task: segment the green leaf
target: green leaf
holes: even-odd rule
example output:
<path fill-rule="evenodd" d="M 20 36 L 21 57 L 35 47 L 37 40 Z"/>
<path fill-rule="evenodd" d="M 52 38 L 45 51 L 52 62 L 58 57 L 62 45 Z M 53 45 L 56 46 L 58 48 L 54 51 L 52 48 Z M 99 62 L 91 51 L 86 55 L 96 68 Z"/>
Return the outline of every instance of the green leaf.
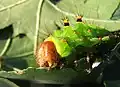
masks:
<path fill-rule="evenodd" d="M 76 14 L 80 14 L 83 15 L 83 21 L 86 23 L 91 24 L 95 24 L 104 28 L 105 28 L 110 31 L 114 31 L 119 30 L 119 26 L 120 28 L 119 23 L 120 23 L 119 18 L 119 13 L 120 3 L 119 5 L 120 1 L 118 0 L 105 0 L 107 1 L 101 0 L 79 0 L 81 1 L 75 0 L 69 0 L 71 1 L 61 0 L 63 1 L 59 1 L 58 3 L 55 3 L 57 1 L 54 1 L 55 4 L 54 8 L 55 6 L 55 8 L 60 10 L 62 13 L 70 16 L 74 16 L 74 18 Z M 69 18 L 70 22 L 72 19 L 72 23 L 71 21 L 72 25 L 75 21 L 73 21 L 74 19 L 70 17 Z M 74 1 L 74 5 L 73 3 Z"/>
<path fill-rule="evenodd" d="M 101 0 L 79 0 L 81 1 L 75 0 L 69 0 L 71 1 L 61 0 L 63 1 L 59 1 L 59 3 L 56 3 L 57 6 L 64 11 L 72 13 L 72 12 L 76 13 L 79 12 L 79 14 L 83 14 L 85 17 L 89 17 L 97 19 L 99 18 L 100 19 L 109 19 L 115 11 L 115 10 L 119 5 L 120 0 L 119 2 L 119 0 L 105 0 L 107 1 Z M 73 3 L 74 1 L 74 5 Z"/>
<path fill-rule="evenodd" d="M 120 87 L 120 81 L 118 80 L 114 81 L 105 81 L 104 83 L 105 87 Z"/>
<path fill-rule="evenodd" d="M 0 39 L 0 52 L 2 57 L 0 57 L 0 58 L 4 58 L 2 64 L 4 65 L 0 68 L 4 71 L 0 71 L 0 76 L 8 78 L 18 78 L 35 80 L 33 79 L 34 77 L 36 80 L 40 80 L 42 76 L 46 83 L 48 79 L 52 80 L 49 82 L 55 82 L 53 81 L 58 80 L 62 83 L 70 81 L 74 77 L 76 77 L 79 72 L 77 72 L 70 68 L 69 70 L 55 70 L 54 72 L 58 74 L 51 73 L 53 74 L 47 74 L 50 72 L 45 72 L 44 76 L 43 74 L 44 70 L 39 69 L 36 69 L 36 64 L 35 59 L 33 54 L 34 44 L 35 39 L 36 41 L 35 35 L 36 32 L 40 33 L 39 34 L 38 38 L 38 42 L 42 43 L 43 39 L 44 39 L 48 37 L 48 35 L 53 33 L 53 31 L 57 29 L 56 25 L 63 27 L 62 23 L 61 25 L 61 20 L 64 16 L 68 16 L 71 25 L 76 23 L 74 18 L 75 14 L 73 13 L 78 13 L 78 12 L 84 16 L 83 19 L 84 22 L 89 24 L 94 24 L 104 28 L 110 31 L 114 31 L 119 30 L 120 25 L 119 16 L 119 0 L 68 0 L 70 1 L 64 0 L 60 0 L 59 2 L 55 3 L 53 3 L 49 0 L 2 0 L 0 3 L 0 31 L 3 29 L 8 30 L 10 29 L 9 25 L 12 25 L 13 33 L 14 34 L 10 35 L 7 39 Z M 37 31 L 36 27 L 37 23 L 36 20 L 40 20 L 39 32 Z M 14 72 L 20 71 L 24 71 L 25 68 L 25 74 L 22 75 L 16 74 Z M 63 54 L 66 55 L 70 53 L 71 52 L 67 49 L 67 53 Z M 40 1 L 41 1 L 40 5 L 41 3 L 39 10 L 38 7 Z M 2 38 L 7 35 L 6 33 L 4 36 L 0 36 L 0 38 Z M 38 18 L 36 18 L 36 14 L 37 15 L 41 16 Z M 40 14 L 36 13 L 40 10 Z M 34 67 L 31 69 L 27 68 L 29 67 Z M 53 77 L 53 79 L 49 78 L 49 76 Z M 66 76 L 69 78 L 64 78 Z M 81 78 L 79 79 L 85 79 L 83 78 L 85 77 Z M 12 72 L 12 76 L 11 74 L 10 72 Z M 23 35 L 23 37 L 20 36 Z M 8 27 L 7 29 L 5 28 Z"/>
<path fill-rule="evenodd" d="M 0 87 L 20 87 L 18 86 L 12 82 L 6 79 L 2 78 L 0 78 Z"/>
<path fill-rule="evenodd" d="M 49 71 L 48 71 L 44 69 L 43 70 L 38 68 L 36 68 L 28 67 L 28 68 L 21 71 L 15 72 L 16 71 L 11 71 L 7 72 L 3 71 L 0 72 L 0 76 L 3 76 L 7 78 L 10 77 L 8 78 L 23 79 L 28 80 L 28 79 L 33 81 L 37 81 L 41 83 L 41 82 L 43 83 L 47 83 L 52 84 L 50 83 L 54 84 L 52 83 L 57 84 L 62 84 L 71 83 L 71 82 L 75 83 L 75 80 L 83 80 L 83 78 L 85 82 L 87 79 L 85 79 L 85 77 L 88 73 L 85 71 L 83 71 L 79 74 L 74 70 L 70 68 L 67 68 L 59 70 L 54 69 Z M 65 77 L 67 78 L 64 78 Z"/>

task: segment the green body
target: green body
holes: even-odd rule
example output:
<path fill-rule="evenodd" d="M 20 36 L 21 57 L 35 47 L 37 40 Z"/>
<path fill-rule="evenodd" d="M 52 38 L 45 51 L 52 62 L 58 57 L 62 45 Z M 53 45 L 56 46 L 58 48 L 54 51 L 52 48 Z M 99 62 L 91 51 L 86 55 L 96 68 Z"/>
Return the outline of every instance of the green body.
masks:
<path fill-rule="evenodd" d="M 60 30 L 55 30 L 53 34 L 48 37 L 51 41 L 53 41 L 56 46 L 56 48 L 61 57 L 65 57 L 69 55 L 75 47 L 80 46 L 87 47 L 91 47 L 97 44 L 101 43 L 101 41 L 105 41 L 109 40 L 109 37 L 107 36 L 110 32 L 105 29 L 99 27 L 94 25 L 89 25 L 82 22 L 79 22 L 77 23 L 73 26 L 65 26 Z M 99 38 L 100 36 L 101 40 Z"/>

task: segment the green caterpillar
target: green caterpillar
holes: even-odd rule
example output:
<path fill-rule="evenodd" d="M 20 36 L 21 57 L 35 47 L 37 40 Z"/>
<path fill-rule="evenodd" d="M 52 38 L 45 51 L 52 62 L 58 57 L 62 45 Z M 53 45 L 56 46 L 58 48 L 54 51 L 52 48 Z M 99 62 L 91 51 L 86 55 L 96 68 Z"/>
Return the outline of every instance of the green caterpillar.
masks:
<path fill-rule="evenodd" d="M 102 42 L 107 41 L 111 39 L 109 35 L 112 33 L 110 32 L 104 28 L 99 27 L 95 25 L 93 25 L 87 24 L 82 21 L 82 16 L 77 16 L 76 19 L 76 24 L 74 26 L 70 26 L 69 20 L 66 17 L 63 21 L 64 25 L 64 27 L 58 30 L 55 30 L 52 35 L 51 35 L 42 42 L 38 47 L 35 55 L 36 57 L 37 65 L 38 63 L 39 67 L 47 67 L 48 69 L 53 68 L 57 66 L 61 66 L 60 60 L 61 58 L 65 58 L 71 54 L 73 54 L 72 53 L 74 49 L 75 51 L 77 46 L 81 46 L 87 48 L 91 48 L 96 45 L 101 43 Z M 89 60 L 87 60 L 88 62 L 89 64 Z M 75 60 L 74 58 L 73 60 Z"/>
<path fill-rule="evenodd" d="M 69 55 L 70 55 L 70 54 L 75 47 L 80 46 L 87 47 L 91 47 L 97 44 L 102 42 L 103 41 L 108 41 L 110 39 L 109 36 L 107 36 L 110 32 L 107 30 L 103 28 L 98 27 L 98 26 L 86 24 L 82 22 L 82 16 L 78 16 L 76 20 L 76 24 L 73 26 L 69 26 L 69 22 L 68 19 L 64 19 L 64 26 L 63 28 L 59 30 L 55 30 L 53 34 L 49 36 L 46 40 L 54 41 L 52 42 L 55 44 L 57 51 L 61 57 L 65 57 Z"/>

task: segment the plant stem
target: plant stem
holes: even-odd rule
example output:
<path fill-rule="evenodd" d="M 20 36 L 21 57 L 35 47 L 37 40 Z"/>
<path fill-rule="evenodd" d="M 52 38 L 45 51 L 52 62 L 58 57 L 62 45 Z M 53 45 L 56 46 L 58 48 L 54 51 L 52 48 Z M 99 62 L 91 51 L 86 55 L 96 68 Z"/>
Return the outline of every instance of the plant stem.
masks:
<path fill-rule="evenodd" d="M 34 54 L 36 54 L 37 47 L 38 41 L 38 34 L 40 26 L 40 19 L 41 15 L 42 5 L 44 1 L 45 0 L 39 0 L 38 6 L 36 14 L 36 31 L 35 29 L 36 33 L 35 31 L 34 45 Z"/>
<path fill-rule="evenodd" d="M 11 41 L 11 38 L 9 38 L 6 42 L 6 43 L 1 53 L 0 52 L 0 56 L 3 56 L 6 52 L 8 48 Z"/>

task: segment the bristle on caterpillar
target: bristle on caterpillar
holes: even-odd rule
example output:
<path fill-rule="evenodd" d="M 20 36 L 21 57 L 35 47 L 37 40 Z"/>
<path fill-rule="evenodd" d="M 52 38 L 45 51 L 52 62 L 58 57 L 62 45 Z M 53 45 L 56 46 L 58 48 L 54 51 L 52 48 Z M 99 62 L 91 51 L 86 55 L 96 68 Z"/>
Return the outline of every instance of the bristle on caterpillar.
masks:
<path fill-rule="evenodd" d="M 69 26 L 70 25 L 69 22 L 68 18 L 64 18 L 63 21 L 64 26 Z"/>
<path fill-rule="evenodd" d="M 76 16 L 76 22 L 82 22 L 82 20 L 83 16 Z"/>

